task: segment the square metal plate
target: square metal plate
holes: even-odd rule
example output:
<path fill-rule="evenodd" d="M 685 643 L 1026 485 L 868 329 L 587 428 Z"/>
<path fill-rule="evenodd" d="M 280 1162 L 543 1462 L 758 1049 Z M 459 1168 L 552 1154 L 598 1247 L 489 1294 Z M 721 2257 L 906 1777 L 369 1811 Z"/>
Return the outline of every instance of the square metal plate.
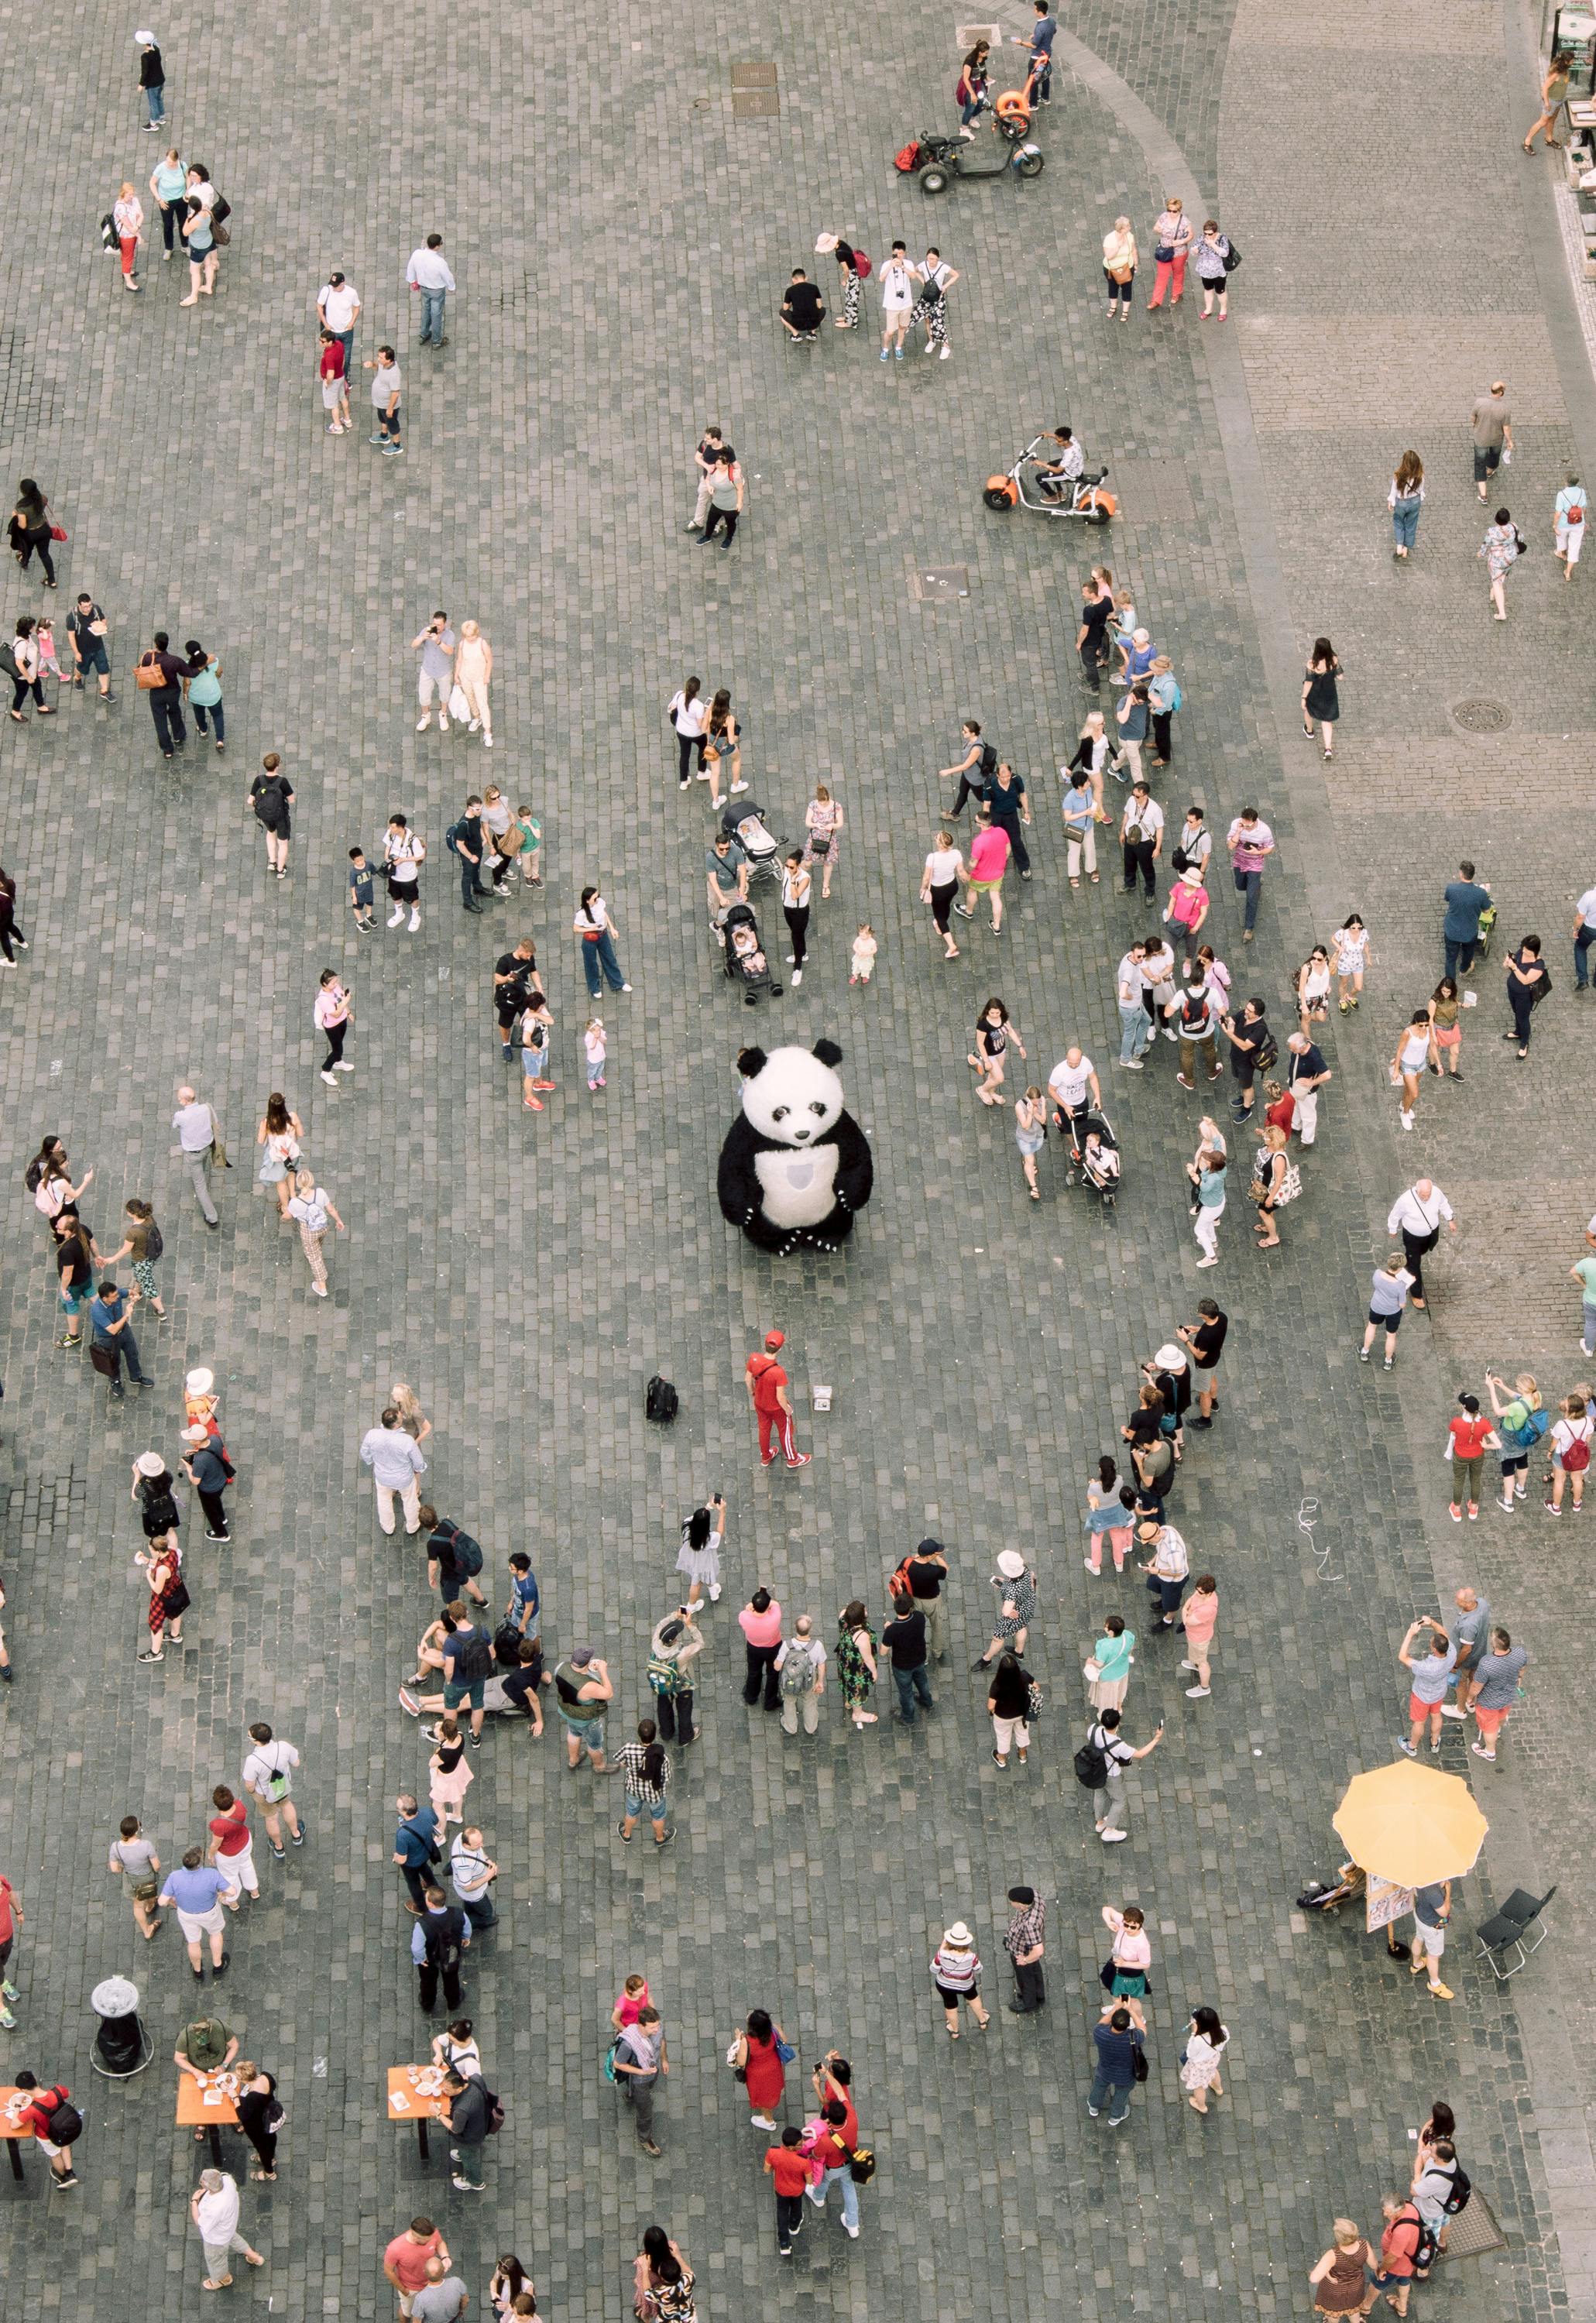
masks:
<path fill-rule="evenodd" d="M 767 60 L 746 60 L 733 63 L 730 69 L 732 88 L 775 88 L 777 85 L 777 68 L 774 62 Z"/>
<path fill-rule="evenodd" d="M 780 115 L 780 96 L 775 87 L 733 88 L 731 108 L 734 118 L 744 119 Z"/>
<path fill-rule="evenodd" d="M 911 576 L 911 586 L 914 597 L 921 601 L 936 602 L 956 601 L 969 597 L 968 568 L 962 566 L 935 568 L 916 567 Z"/>

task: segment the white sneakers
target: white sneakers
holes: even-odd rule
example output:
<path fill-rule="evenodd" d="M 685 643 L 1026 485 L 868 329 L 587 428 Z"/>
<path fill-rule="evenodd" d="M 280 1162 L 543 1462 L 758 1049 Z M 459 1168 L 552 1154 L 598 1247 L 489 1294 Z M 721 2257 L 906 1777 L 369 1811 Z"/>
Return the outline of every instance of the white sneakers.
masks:
<path fill-rule="evenodd" d="M 421 923 L 420 914 L 418 909 L 412 909 L 409 916 L 408 926 L 409 932 L 414 932 L 418 931 Z"/>
<path fill-rule="evenodd" d="M 405 915 L 402 904 L 388 915 L 387 925 L 391 928 L 399 925 Z"/>
<path fill-rule="evenodd" d="M 421 732 L 427 730 L 431 723 L 431 712 L 427 712 L 418 721 L 415 730 Z"/>

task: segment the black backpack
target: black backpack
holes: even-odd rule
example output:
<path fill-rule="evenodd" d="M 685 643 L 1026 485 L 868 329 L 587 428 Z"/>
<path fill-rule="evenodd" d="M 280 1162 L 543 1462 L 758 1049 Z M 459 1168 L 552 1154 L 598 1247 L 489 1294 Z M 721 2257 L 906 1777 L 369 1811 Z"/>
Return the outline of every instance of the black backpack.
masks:
<path fill-rule="evenodd" d="M 516 1623 L 507 1619 L 499 1625 L 492 1641 L 492 1651 L 496 1663 L 504 1667 L 512 1668 L 518 1667 L 522 1635 Z"/>
<path fill-rule="evenodd" d="M 482 2082 L 482 2087 L 484 2104 L 484 2135 L 496 2135 L 502 2129 L 506 2118 L 504 2107 L 500 2098 Z"/>
<path fill-rule="evenodd" d="M 995 778 L 999 762 L 998 755 L 995 747 L 989 743 L 983 743 L 979 765 L 980 775 L 985 782 Z"/>
<path fill-rule="evenodd" d="M 1451 2189 L 1442 2206 L 1445 2214 L 1450 2217 L 1460 2215 L 1466 2208 L 1472 2197 L 1472 2181 L 1461 2164 L 1456 2164 L 1453 2170 Z"/>
<path fill-rule="evenodd" d="M 646 1392 L 646 1415 L 648 1420 L 660 1425 L 669 1425 L 676 1417 L 679 1408 L 679 1399 L 677 1391 L 672 1383 L 656 1374 L 648 1382 Z"/>
<path fill-rule="evenodd" d="M 1107 1786 L 1108 1763 L 1106 1753 L 1089 1734 L 1087 1740 L 1075 1751 L 1073 1762 L 1077 1779 L 1089 1790 L 1104 1789 Z"/>
<path fill-rule="evenodd" d="M 445 833 L 445 843 L 449 851 L 458 853 L 460 841 L 464 831 L 464 822 L 463 817 L 448 827 Z"/>
<path fill-rule="evenodd" d="M 1254 1060 L 1255 1070 L 1261 1072 L 1267 1072 L 1272 1070 L 1279 1060 L 1279 1048 L 1272 1032 L 1263 1025 L 1263 1038 L 1255 1051 Z"/>
<path fill-rule="evenodd" d="M 42 1176 L 43 1162 L 42 1157 L 35 1156 L 30 1162 L 24 1172 L 24 1182 L 29 1193 L 36 1193 Z"/>
<path fill-rule="evenodd" d="M 424 1929 L 425 1956 L 431 1966 L 447 1970 L 459 1968 L 462 1960 L 465 1915 L 457 1906 L 443 1914 L 428 1914 Z"/>
<path fill-rule="evenodd" d="M 51 2113 L 47 2128 L 49 2142 L 58 2146 L 66 2148 L 77 2141 L 82 2133 L 83 2120 L 80 2113 L 69 2101 L 62 2100 Z"/>
<path fill-rule="evenodd" d="M 158 1226 L 151 1219 L 149 1224 L 146 1238 L 145 1256 L 148 1261 L 153 1262 L 161 1258 L 164 1253 L 164 1241 Z"/>
<path fill-rule="evenodd" d="M 457 1639 L 454 1642 L 456 1648 L 451 1656 L 455 1684 L 472 1683 L 491 1676 L 494 1667 L 493 1647 L 482 1633 L 473 1630 L 463 1641 Z"/>

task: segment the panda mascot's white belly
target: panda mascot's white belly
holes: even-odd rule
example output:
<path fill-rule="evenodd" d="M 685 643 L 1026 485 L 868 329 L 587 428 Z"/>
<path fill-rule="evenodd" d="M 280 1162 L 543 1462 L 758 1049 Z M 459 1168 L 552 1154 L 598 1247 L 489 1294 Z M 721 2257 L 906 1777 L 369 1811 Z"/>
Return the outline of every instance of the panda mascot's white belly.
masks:
<path fill-rule="evenodd" d="M 830 1216 L 836 1206 L 834 1182 L 839 1162 L 838 1148 L 832 1143 L 822 1143 L 812 1148 L 769 1147 L 757 1153 L 754 1163 L 766 1215 L 779 1228 L 813 1226 Z"/>

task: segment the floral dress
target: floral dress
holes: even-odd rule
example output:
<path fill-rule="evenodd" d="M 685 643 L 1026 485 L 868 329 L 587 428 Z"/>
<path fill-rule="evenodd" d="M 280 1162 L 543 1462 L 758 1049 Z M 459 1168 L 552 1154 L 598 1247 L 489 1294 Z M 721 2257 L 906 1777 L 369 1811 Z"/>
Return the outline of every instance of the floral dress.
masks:
<path fill-rule="evenodd" d="M 862 1635 L 873 1652 L 876 1642 L 874 1632 L 866 1625 L 860 1631 L 839 1627 L 836 1650 L 837 1670 L 845 1706 L 851 1712 L 867 1708 L 874 1690 L 874 1682 L 857 1639 Z"/>
<path fill-rule="evenodd" d="M 818 854 L 828 867 L 836 867 L 839 852 L 839 827 L 841 817 L 841 809 L 836 800 L 821 801 L 816 799 L 810 802 L 805 817 L 807 835 L 803 859 L 805 867 L 812 863 Z"/>
<path fill-rule="evenodd" d="M 1505 526 L 1493 523 L 1486 532 L 1480 554 L 1486 561 L 1490 581 L 1493 583 L 1501 580 L 1518 556 L 1517 528 L 1510 523 Z"/>
<path fill-rule="evenodd" d="M 1010 1644 L 1021 1631 L 1027 1629 L 1034 1616 L 1036 1602 L 1036 1582 L 1034 1574 L 1028 1570 L 1012 1583 L 999 1576 L 993 1582 L 999 1593 L 999 1610 L 993 1632 L 1002 1644 Z M 1004 1613 L 1003 1607 L 1011 1602 L 1014 1609 L 1012 1614 Z"/>

